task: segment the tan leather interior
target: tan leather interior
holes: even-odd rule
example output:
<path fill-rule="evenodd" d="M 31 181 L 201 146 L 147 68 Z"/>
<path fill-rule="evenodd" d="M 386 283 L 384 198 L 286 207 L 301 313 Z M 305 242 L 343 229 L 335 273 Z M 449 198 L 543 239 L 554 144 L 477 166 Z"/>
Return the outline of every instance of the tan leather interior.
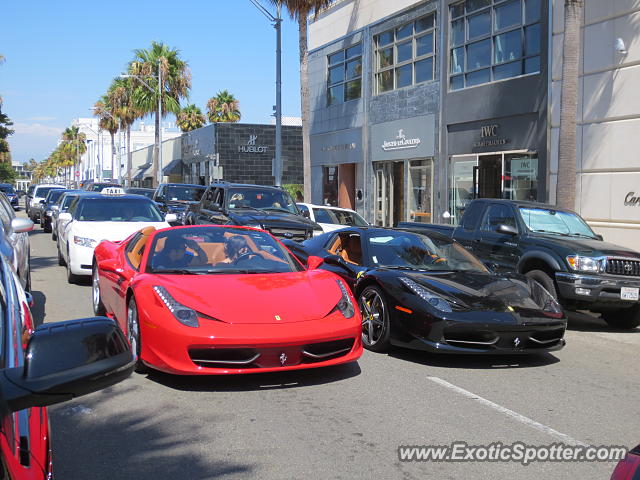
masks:
<path fill-rule="evenodd" d="M 341 256 L 346 261 L 358 265 L 362 265 L 362 250 L 361 246 L 360 235 L 354 234 L 348 234 L 339 234 L 334 242 L 328 250 L 331 253 Z"/>
<path fill-rule="evenodd" d="M 139 269 L 143 252 L 149 237 L 151 233 L 155 231 L 155 227 L 150 226 L 144 228 L 140 231 L 142 235 L 138 239 L 133 247 L 127 254 L 128 259 L 131 264 L 135 269 Z"/>

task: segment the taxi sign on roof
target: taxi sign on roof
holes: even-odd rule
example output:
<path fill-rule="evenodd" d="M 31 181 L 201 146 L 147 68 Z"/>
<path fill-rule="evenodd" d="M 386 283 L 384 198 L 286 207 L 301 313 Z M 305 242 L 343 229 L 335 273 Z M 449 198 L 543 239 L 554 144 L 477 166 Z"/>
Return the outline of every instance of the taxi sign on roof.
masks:
<path fill-rule="evenodd" d="M 125 193 L 124 189 L 119 187 L 106 187 L 108 188 L 104 188 L 101 192 L 102 195 L 124 195 Z"/>

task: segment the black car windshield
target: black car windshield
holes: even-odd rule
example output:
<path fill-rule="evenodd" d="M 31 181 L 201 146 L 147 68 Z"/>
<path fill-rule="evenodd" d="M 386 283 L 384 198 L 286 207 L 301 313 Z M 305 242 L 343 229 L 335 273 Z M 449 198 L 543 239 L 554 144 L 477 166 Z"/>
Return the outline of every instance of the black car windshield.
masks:
<path fill-rule="evenodd" d="M 118 198 L 109 197 L 105 196 L 105 198 L 93 198 L 81 199 L 75 211 L 74 219 L 80 221 L 111 222 L 163 222 L 164 218 L 156 206 L 152 201 L 146 199 Z"/>
<path fill-rule="evenodd" d="M 282 190 L 271 189 L 247 188 L 233 188 L 228 190 L 228 205 L 229 209 L 247 209 L 276 210 L 288 212 L 294 214 L 299 214 L 297 207 L 288 193 Z"/>
<path fill-rule="evenodd" d="M 529 229 L 534 232 L 548 233 L 561 235 L 581 237 L 596 239 L 596 235 L 586 223 L 576 214 L 570 212 L 541 208 L 530 208 L 520 207 L 520 213 L 524 222 Z"/>
<path fill-rule="evenodd" d="M 485 266 L 476 258 L 459 245 L 443 237 L 429 237 L 408 232 L 390 231 L 381 231 L 369 235 L 368 242 L 371 264 L 377 266 L 403 268 L 436 271 L 465 271 L 488 272 Z"/>
<path fill-rule="evenodd" d="M 190 228 L 181 228 L 166 230 L 157 234 L 151 247 L 147 271 L 153 273 L 176 274 L 235 274 L 280 273 L 301 271 L 305 268 L 267 232 L 225 227 L 199 226 Z"/>
<path fill-rule="evenodd" d="M 183 185 L 169 185 L 167 188 L 166 201 L 178 201 L 199 202 L 202 195 L 207 188 L 203 186 Z"/>
<path fill-rule="evenodd" d="M 314 207 L 313 209 L 315 220 L 316 222 L 340 225 L 353 226 L 367 226 L 368 224 L 362 217 L 355 212 L 344 210 Z"/>
<path fill-rule="evenodd" d="M 55 203 L 65 191 L 66 190 L 58 189 L 54 189 L 49 192 L 46 197 L 46 203 L 51 204 Z"/>
<path fill-rule="evenodd" d="M 9 185 L 0 185 L 0 191 L 4 192 L 5 193 L 15 193 L 13 186 Z"/>

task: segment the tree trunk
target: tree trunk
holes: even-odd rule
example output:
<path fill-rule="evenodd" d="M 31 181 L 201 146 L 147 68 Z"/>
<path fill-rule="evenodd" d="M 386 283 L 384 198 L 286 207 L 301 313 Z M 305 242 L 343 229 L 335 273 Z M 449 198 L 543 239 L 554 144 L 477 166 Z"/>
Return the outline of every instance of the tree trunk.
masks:
<path fill-rule="evenodd" d="M 127 161 L 127 186 L 130 187 L 132 186 L 132 155 L 130 146 L 130 142 L 131 126 L 129 125 L 127 126 L 126 135 Z"/>
<path fill-rule="evenodd" d="M 556 193 L 556 204 L 562 208 L 575 209 L 576 196 L 577 147 L 576 143 L 577 133 L 577 113 L 579 80 L 579 61 L 581 46 L 581 23 L 584 5 L 583 0 L 564 0 L 565 15 L 564 24 L 562 83 L 560 115 L 558 166 Z"/>
<path fill-rule="evenodd" d="M 115 169 L 114 169 L 115 149 L 115 136 L 113 132 L 110 132 L 111 140 L 111 181 L 113 178 Z"/>
<path fill-rule="evenodd" d="M 311 202 L 311 195 L 312 191 L 311 182 L 310 134 L 310 126 L 309 122 L 310 116 L 310 107 L 308 77 L 308 62 L 307 39 L 307 14 L 300 13 L 298 17 L 299 35 L 300 82 L 301 104 L 302 135 L 303 151 L 303 166 L 304 198 L 305 202 Z"/>
<path fill-rule="evenodd" d="M 160 120 L 159 113 L 156 109 L 155 120 L 155 140 L 153 152 L 152 162 L 152 185 L 155 189 L 158 185 L 157 180 L 158 165 L 159 159 L 159 152 L 160 124 Z"/>

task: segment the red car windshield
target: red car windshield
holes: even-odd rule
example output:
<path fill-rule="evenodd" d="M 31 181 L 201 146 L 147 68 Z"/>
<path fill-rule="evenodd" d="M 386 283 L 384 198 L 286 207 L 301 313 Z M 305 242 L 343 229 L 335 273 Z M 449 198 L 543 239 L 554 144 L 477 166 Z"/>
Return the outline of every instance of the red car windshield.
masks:
<path fill-rule="evenodd" d="M 254 230 L 218 227 L 192 227 L 171 229 L 157 234 L 151 247 L 147 269 L 151 273 L 184 274 L 283 273 L 301 271 L 305 268 L 280 244 L 268 233 Z"/>

